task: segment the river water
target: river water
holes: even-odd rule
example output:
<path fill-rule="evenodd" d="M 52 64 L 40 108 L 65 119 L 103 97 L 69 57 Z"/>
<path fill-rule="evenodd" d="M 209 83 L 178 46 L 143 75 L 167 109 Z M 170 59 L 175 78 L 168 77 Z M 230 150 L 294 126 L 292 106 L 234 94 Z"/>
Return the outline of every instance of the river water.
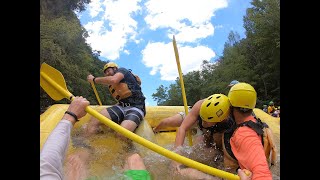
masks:
<path fill-rule="evenodd" d="M 83 128 L 75 129 L 72 134 L 72 147 L 67 154 L 70 155 L 80 149 L 88 147 L 92 147 L 91 157 L 87 171 L 89 179 L 101 179 L 116 180 L 124 178 L 123 169 L 126 158 L 133 153 L 140 151 L 130 142 L 131 140 L 126 141 L 120 140 L 116 136 L 115 132 L 110 129 L 105 130 L 101 133 L 88 138 L 81 137 Z M 172 160 L 148 149 L 148 153 L 144 153 L 143 160 L 147 169 L 151 173 L 153 180 L 161 180 L 166 179 L 170 180 L 195 179 L 193 178 L 189 178 L 176 173 L 173 169 L 171 165 Z M 202 142 L 191 147 L 187 146 L 183 151 L 183 155 L 191 159 L 218 169 L 227 171 L 223 166 L 223 155 L 220 150 L 212 148 L 209 149 L 205 148 Z M 273 174 L 273 179 L 280 179 L 280 148 L 278 151 L 278 160 L 276 166 L 270 167 Z M 163 147 L 171 151 L 173 148 L 173 144 L 168 144 Z M 211 179 L 222 179 L 217 177 L 211 177 Z"/>

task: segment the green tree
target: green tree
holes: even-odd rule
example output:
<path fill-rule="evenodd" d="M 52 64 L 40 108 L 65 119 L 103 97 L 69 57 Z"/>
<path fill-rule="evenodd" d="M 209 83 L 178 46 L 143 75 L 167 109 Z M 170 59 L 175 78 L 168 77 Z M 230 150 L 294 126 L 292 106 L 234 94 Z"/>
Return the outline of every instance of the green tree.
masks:
<path fill-rule="evenodd" d="M 280 0 L 253 0 L 252 3 L 253 7 L 247 9 L 247 13 L 244 19 L 244 26 L 246 30 L 247 37 L 246 42 L 246 53 L 249 62 L 250 68 L 254 69 L 257 76 L 255 76 L 255 80 L 257 83 L 257 90 L 260 96 L 264 99 L 274 99 L 275 101 L 279 100 L 280 96 Z"/>
<path fill-rule="evenodd" d="M 168 88 L 163 86 L 164 85 L 160 85 L 157 89 L 156 91 L 158 92 L 152 94 L 153 101 L 154 99 L 157 103 L 157 105 L 163 105 L 168 98 L 168 93 L 167 95 Z"/>

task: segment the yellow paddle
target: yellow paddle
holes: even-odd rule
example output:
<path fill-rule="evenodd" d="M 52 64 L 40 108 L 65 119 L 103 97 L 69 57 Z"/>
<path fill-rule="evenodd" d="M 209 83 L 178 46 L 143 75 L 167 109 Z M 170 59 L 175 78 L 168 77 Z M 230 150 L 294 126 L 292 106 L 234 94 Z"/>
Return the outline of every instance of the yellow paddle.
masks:
<path fill-rule="evenodd" d="M 102 106 L 102 104 L 98 95 L 97 91 L 95 87 L 94 82 L 92 82 L 91 85 L 94 91 L 96 97 L 98 101 L 100 106 Z"/>
<path fill-rule="evenodd" d="M 240 178 L 239 176 L 228 172 L 217 169 L 201 163 L 195 161 L 180 155 L 164 148 L 145 139 L 115 123 L 111 120 L 107 118 L 89 106 L 87 106 L 85 111 L 96 118 L 100 121 L 114 130 L 120 133 L 126 137 L 164 156 L 173 160 L 181 163 L 189 167 L 197 169 L 203 172 L 223 178 L 239 180 Z M 63 75 L 59 71 L 45 63 L 42 63 L 40 71 L 40 85 L 47 93 L 51 98 L 57 101 L 66 98 L 72 101 L 74 97 L 67 89 L 65 81 Z"/>
<path fill-rule="evenodd" d="M 175 36 L 173 36 L 173 44 L 175 55 L 177 65 L 180 79 L 180 83 L 181 87 L 183 100 L 185 112 L 186 116 L 188 114 L 188 110 L 187 103 L 186 95 L 185 91 L 183 78 L 182 74 L 181 69 L 179 58 L 179 55 L 176 43 Z M 192 146 L 192 139 L 190 130 L 188 130 L 187 133 L 189 144 L 189 146 Z"/>

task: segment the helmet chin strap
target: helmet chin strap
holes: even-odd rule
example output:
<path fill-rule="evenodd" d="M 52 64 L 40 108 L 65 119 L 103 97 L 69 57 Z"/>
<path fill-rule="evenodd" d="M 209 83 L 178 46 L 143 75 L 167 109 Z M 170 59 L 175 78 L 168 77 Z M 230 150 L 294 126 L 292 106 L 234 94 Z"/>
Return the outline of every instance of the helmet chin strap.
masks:
<path fill-rule="evenodd" d="M 240 108 L 238 109 L 242 112 L 246 112 L 250 110 L 251 109 L 245 108 Z"/>
<path fill-rule="evenodd" d="M 230 110 L 232 119 L 234 119 L 235 121 L 234 112 L 233 114 L 234 110 L 234 107 L 232 106 L 231 105 Z"/>

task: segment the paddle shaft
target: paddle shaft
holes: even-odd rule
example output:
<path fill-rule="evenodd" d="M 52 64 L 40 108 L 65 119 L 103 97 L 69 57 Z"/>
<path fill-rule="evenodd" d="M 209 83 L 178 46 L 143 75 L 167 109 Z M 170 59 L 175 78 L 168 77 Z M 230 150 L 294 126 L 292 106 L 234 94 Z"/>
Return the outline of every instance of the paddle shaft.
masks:
<path fill-rule="evenodd" d="M 173 36 L 173 44 L 174 50 L 176 61 L 177 66 L 179 74 L 180 80 L 181 89 L 182 93 L 183 100 L 185 112 L 186 117 L 188 113 L 188 111 L 186 95 L 185 91 L 183 78 L 180 64 L 179 55 L 176 43 L 175 36 Z M 189 146 L 192 146 L 193 142 L 192 144 L 192 139 L 190 130 L 188 130 L 187 133 L 188 138 Z"/>
<path fill-rule="evenodd" d="M 100 106 L 102 106 L 102 104 L 96 89 L 93 81 L 91 84 L 91 85 L 94 91 L 96 97 Z"/>

